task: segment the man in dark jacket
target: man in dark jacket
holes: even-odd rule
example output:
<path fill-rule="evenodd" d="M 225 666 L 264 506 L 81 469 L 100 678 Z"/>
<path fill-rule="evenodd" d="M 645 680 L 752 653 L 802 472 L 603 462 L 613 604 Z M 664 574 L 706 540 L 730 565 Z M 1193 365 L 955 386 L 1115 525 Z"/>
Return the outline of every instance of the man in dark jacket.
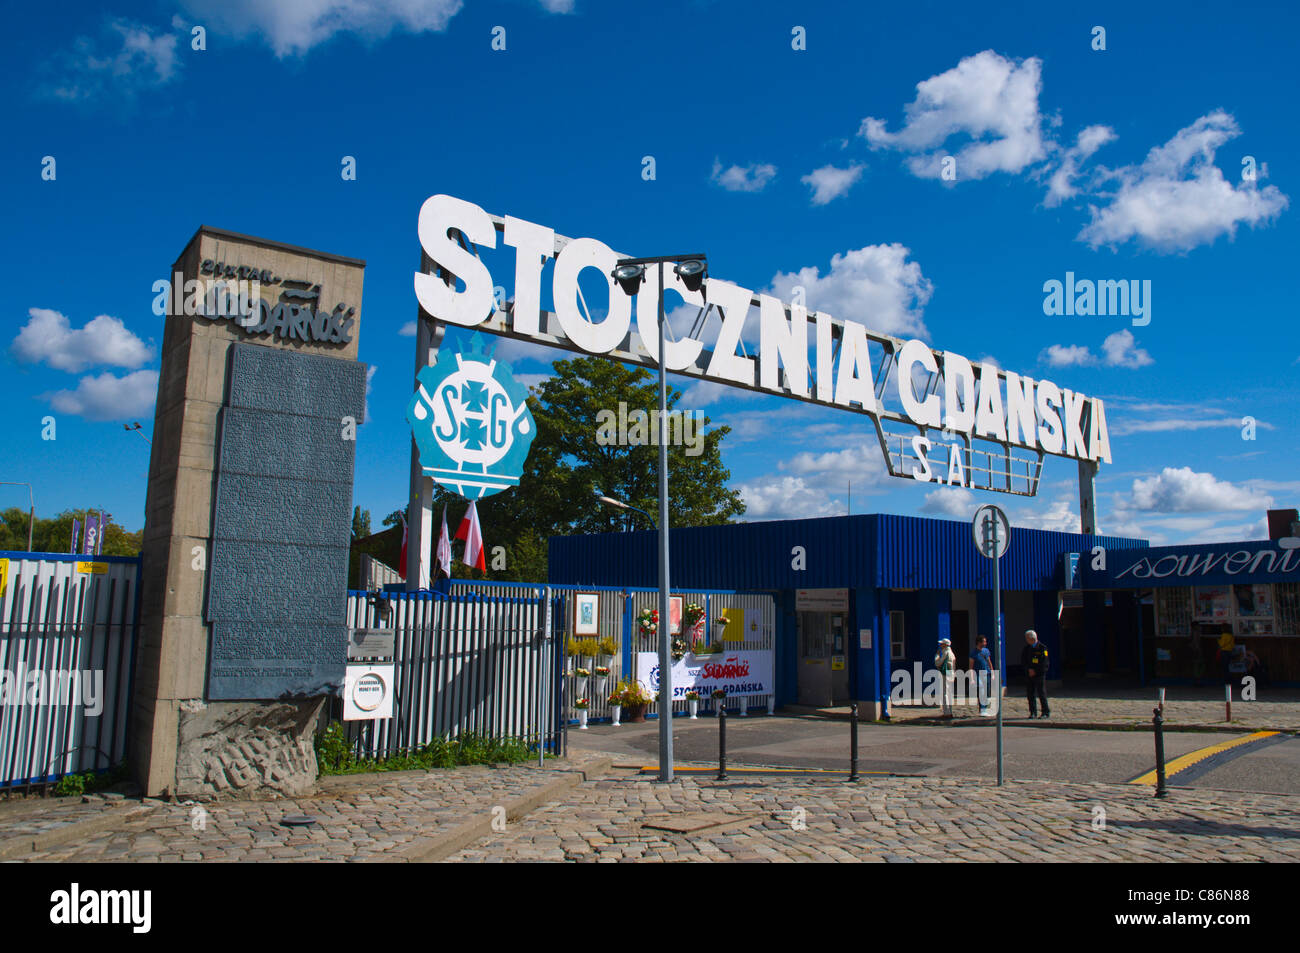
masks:
<path fill-rule="evenodd" d="M 1025 632 L 1026 647 L 1022 650 L 1021 660 L 1027 679 L 1027 696 L 1030 719 L 1037 717 L 1037 700 L 1042 699 L 1042 718 L 1050 718 L 1050 710 L 1045 691 L 1045 682 L 1048 664 L 1048 652 L 1046 646 L 1038 640 L 1036 632 L 1032 629 Z"/>

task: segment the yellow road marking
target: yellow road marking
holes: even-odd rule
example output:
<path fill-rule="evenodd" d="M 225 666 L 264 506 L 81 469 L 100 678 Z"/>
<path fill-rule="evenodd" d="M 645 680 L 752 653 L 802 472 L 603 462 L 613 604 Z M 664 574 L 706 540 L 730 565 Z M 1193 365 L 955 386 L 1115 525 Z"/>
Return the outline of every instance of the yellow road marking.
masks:
<path fill-rule="evenodd" d="M 1260 731 L 1238 739 L 1219 743 L 1196 750 L 1166 763 L 1166 779 L 1187 768 L 1225 750 L 1252 743 L 1277 735 L 1278 731 Z M 1134 784 L 1153 785 L 1157 784 L 1157 773 L 1154 769 L 1128 782 Z"/>
<path fill-rule="evenodd" d="M 813 774 L 819 773 L 832 774 L 848 774 L 848 770 L 839 770 L 808 768 L 788 768 L 736 767 L 728 766 L 727 773 L 790 773 Z M 674 766 L 674 772 L 716 772 L 718 767 L 690 767 Z M 658 765 L 652 766 L 642 766 L 639 770 L 643 772 L 660 770 Z M 888 774 L 888 772 L 874 771 L 859 771 L 859 774 Z"/>

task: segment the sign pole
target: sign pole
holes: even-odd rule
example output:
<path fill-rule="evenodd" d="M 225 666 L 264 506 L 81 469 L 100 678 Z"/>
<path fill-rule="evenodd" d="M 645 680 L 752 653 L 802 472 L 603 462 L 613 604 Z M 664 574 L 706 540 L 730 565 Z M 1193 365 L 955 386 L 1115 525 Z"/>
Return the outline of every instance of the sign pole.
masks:
<path fill-rule="evenodd" d="M 996 688 L 999 694 L 997 701 L 997 785 L 1002 786 L 1004 782 L 1003 709 L 1003 697 L 1002 674 L 1005 670 L 1004 653 L 1004 636 L 1000 608 L 1000 560 L 998 535 L 999 521 L 994 519 L 989 521 L 992 525 L 992 536 L 994 571 L 994 613 L 998 644 L 998 667 Z"/>
<path fill-rule="evenodd" d="M 997 649 L 995 678 L 990 679 L 997 693 L 996 730 L 997 765 L 997 783 L 1000 787 L 1004 782 L 1003 707 L 1003 685 L 1005 669 L 1005 649 L 1001 610 L 1000 587 L 1000 558 L 1010 543 L 1011 527 L 1004 512 L 999 507 L 986 503 L 977 509 L 972 520 L 972 535 L 976 547 L 982 555 L 993 560 L 993 599 L 995 638 Z M 1001 532 L 1005 525 L 1006 533 Z"/>
<path fill-rule="evenodd" d="M 664 264 L 662 260 L 658 264 L 658 389 L 659 539 L 659 667 L 660 671 L 659 738 L 660 781 L 666 783 L 673 781 L 672 688 L 671 629 L 669 586 L 669 531 L 667 443 L 665 438 L 666 402 L 665 320 L 664 311 Z"/>

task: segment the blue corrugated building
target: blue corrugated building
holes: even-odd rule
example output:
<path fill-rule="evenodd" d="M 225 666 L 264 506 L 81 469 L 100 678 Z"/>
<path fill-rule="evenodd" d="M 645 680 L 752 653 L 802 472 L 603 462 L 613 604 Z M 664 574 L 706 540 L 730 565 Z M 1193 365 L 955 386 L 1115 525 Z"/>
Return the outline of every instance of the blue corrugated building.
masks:
<path fill-rule="evenodd" d="M 888 515 L 861 515 L 671 529 L 670 574 L 673 589 L 730 589 L 771 593 L 775 602 L 777 704 L 831 705 L 857 700 L 867 715 L 882 713 L 894 670 L 931 665 L 938 640 L 949 637 L 962 668 L 978 634 L 994 639 L 992 563 L 976 551 L 969 522 Z M 1142 609 L 1138 590 L 1120 588 L 1108 591 L 1070 592 L 1078 583 L 1075 561 L 1100 547 L 1108 551 L 1145 549 L 1146 540 L 1013 528 L 1009 547 L 1001 562 L 1003 628 L 1009 672 L 1017 674 L 1024 629 L 1034 628 L 1049 647 L 1049 680 L 1088 675 L 1141 674 Z M 645 531 L 550 539 L 549 579 L 555 585 L 657 586 L 657 533 Z"/>

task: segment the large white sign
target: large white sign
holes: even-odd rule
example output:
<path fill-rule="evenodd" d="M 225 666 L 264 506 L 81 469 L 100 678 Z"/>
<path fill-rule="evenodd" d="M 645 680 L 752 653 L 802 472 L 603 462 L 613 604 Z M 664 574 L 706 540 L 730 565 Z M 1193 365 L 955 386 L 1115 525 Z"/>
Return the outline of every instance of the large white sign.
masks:
<path fill-rule="evenodd" d="M 873 332 L 857 320 L 842 320 L 712 277 L 701 291 L 691 291 L 667 268 L 664 287 L 689 304 L 716 308 L 721 321 L 711 342 L 684 335 L 665 345 L 666 369 L 710 380 L 868 413 L 879 423 L 883 419 L 917 427 L 909 448 L 886 449 L 894 475 L 964 486 L 973 486 L 971 437 L 1080 460 L 1112 462 L 1103 402 L 1054 384 L 971 361 L 956 352 L 933 350 L 921 340 L 902 340 Z M 635 302 L 615 286 L 610 272 L 623 256 L 595 238 L 562 239 L 549 227 L 509 216 L 497 221 L 478 205 L 446 195 L 433 195 L 421 205 L 418 236 L 426 256 L 443 274 L 415 273 L 413 285 L 423 311 L 441 321 L 640 363 L 657 360 L 658 271 L 650 268 Z M 499 229 L 503 244 L 515 249 L 513 302 L 508 304 L 487 264 L 470 248 L 497 248 Z M 591 321 L 577 279 L 588 268 L 596 269 L 608 285 L 608 309 L 603 321 Z M 758 304 L 758 346 L 754 354 L 741 353 L 742 334 L 753 305 Z M 549 291 L 555 312 L 543 312 L 543 269 L 554 258 Z M 947 444 L 934 445 L 926 433 L 943 429 Z M 878 429 L 883 448 L 887 436 Z"/>
<path fill-rule="evenodd" d="M 688 691 L 697 691 L 702 698 L 708 698 L 714 690 L 723 689 L 729 697 L 740 697 L 770 695 L 774 693 L 773 652 L 769 651 L 732 652 L 703 656 L 688 654 L 672 665 L 673 700 L 683 700 Z M 637 678 L 641 685 L 653 695 L 659 691 L 659 655 L 652 652 L 637 653 Z"/>

